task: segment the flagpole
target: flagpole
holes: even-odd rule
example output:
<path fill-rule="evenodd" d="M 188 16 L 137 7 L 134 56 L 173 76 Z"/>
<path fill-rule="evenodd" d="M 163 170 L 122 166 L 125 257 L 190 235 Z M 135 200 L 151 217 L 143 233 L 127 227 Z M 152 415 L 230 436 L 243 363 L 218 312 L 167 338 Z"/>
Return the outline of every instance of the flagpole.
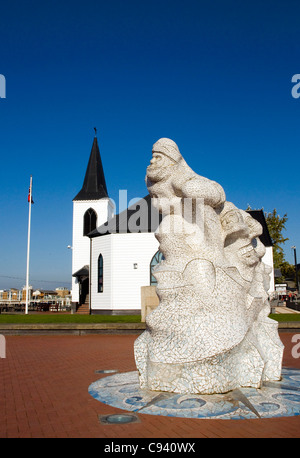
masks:
<path fill-rule="evenodd" d="M 29 292 L 29 267 L 30 247 L 30 241 L 31 221 L 31 214 L 32 194 L 32 174 L 30 177 L 29 199 L 29 207 L 28 228 L 28 232 L 27 253 L 27 260 L 26 281 L 26 297 L 25 314 L 28 314 L 28 310 Z"/>

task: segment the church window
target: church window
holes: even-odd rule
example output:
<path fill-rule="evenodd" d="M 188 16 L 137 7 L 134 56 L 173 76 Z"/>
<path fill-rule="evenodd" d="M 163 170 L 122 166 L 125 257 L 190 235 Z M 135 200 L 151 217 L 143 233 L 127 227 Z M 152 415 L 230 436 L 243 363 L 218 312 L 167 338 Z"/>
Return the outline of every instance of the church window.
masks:
<path fill-rule="evenodd" d="M 102 293 L 103 291 L 103 257 L 101 253 L 98 258 L 98 293 Z"/>
<path fill-rule="evenodd" d="M 84 217 L 84 222 L 83 235 L 86 236 L 92 231 L 95 229 L 96 229 L 97 223 L 97 215 L 95 211 L 91 208 L 90 208 L 85 212 Z"/>
<path fill-rule="evenodd" d="M 157 281 L 153 275 L 153 270 L 156 265 L 161 262 L 164 258 L 163 254 L 158 250 L 153 257 L 150 263 L 150 284 L 151 286 L 155 286 L 157 285 Z"/>

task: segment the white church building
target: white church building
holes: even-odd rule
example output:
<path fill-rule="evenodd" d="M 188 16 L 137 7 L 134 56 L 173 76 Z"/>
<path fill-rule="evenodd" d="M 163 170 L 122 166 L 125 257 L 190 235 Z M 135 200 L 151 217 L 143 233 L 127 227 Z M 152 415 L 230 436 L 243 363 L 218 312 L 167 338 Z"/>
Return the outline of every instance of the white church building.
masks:
<path fill-rule="evenodd" d="M 155 285 L 156 281 L 152 274 L 152 269 L 161 259 L 158 242 L 154 235 L 161 218 L 151 205 L 151 200 L 149 195 L 139 201 L 119 214 L 115 215 L 115 207 L 108 194 L 97 138 L 95 135 L 82 188 L 73 200 L 72 276 L 72 303 L 73 309 L 80 313 L 101 314 L 141 314 L 141 287 Z M 260 238 L 266 247 L 266 253 L 262 261 L 273 268 L 273 262 L 272 243 L 262 210 L 252 210 L 248 213 L 262 224 L 263 233 Z M 272 272 L 270 292 L 274 291 L 274 276 Z"/>

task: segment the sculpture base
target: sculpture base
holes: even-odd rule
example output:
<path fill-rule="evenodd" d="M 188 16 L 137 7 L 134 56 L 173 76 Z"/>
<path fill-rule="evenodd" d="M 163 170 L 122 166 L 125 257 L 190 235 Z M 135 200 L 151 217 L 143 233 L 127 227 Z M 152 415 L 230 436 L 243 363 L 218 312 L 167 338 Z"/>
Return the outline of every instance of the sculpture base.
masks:
<path fill-rule="evenodd" d="M 150 390 L 184 394 L 219 394 L 226 393 L 235 389 L 247 387 L 260 388 L 264 381 L 277 381 L 281 379 L 281 371 L 283 352 L 283 346 L 278 336 L 278 323 L 273 320 L 266 319 L 266 322 L 255 322 L 241 343 L 230 350 L 226 352 L 195 361 L 182 362 L 178 361 L 165 362 L 162 354 L 153 351 L 154 344 L 159 347 L 148 328 L 135 342 L 135 356 L 141 388 Z M 160 338 L 156 341 L 161 342 L 162 348 L 166 347 L 164 340 Z M 186 342 L 187 339 L 181 338 L 180 342 Z M 157 353 L 162 362 L 156 359 Z"/>
<path fill-rule="evenodd" d="M 225 394 L 212 395 L 182 394 L 160 392 L 140 389 L 138 372 L 121 373 L 105 377 L 91 384 L 88 390 L 91 396 L 103 403 L 120 409 L 143 414 L 202 419 L 244 419 L 286 417 L 300 415 L 300 370 L 282 368 L 282 380 L 277 382 L 264 382 L 261 389 L 249 388 L 237 389 Z"/>

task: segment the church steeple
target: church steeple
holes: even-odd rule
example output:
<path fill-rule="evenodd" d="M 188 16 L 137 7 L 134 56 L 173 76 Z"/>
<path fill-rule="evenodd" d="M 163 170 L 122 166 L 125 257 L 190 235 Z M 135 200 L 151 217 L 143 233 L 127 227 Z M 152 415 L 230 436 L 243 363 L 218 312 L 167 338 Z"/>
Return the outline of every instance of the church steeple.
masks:
<path fill-rule="evenodd" d="M 105 179 L 101 158 L 95 128 L 95 135 L 88 164 L 82 188 L 73 200 L 75 201 L 86 200 L 97 200 L 108 197 L 108 194 Z"/>

